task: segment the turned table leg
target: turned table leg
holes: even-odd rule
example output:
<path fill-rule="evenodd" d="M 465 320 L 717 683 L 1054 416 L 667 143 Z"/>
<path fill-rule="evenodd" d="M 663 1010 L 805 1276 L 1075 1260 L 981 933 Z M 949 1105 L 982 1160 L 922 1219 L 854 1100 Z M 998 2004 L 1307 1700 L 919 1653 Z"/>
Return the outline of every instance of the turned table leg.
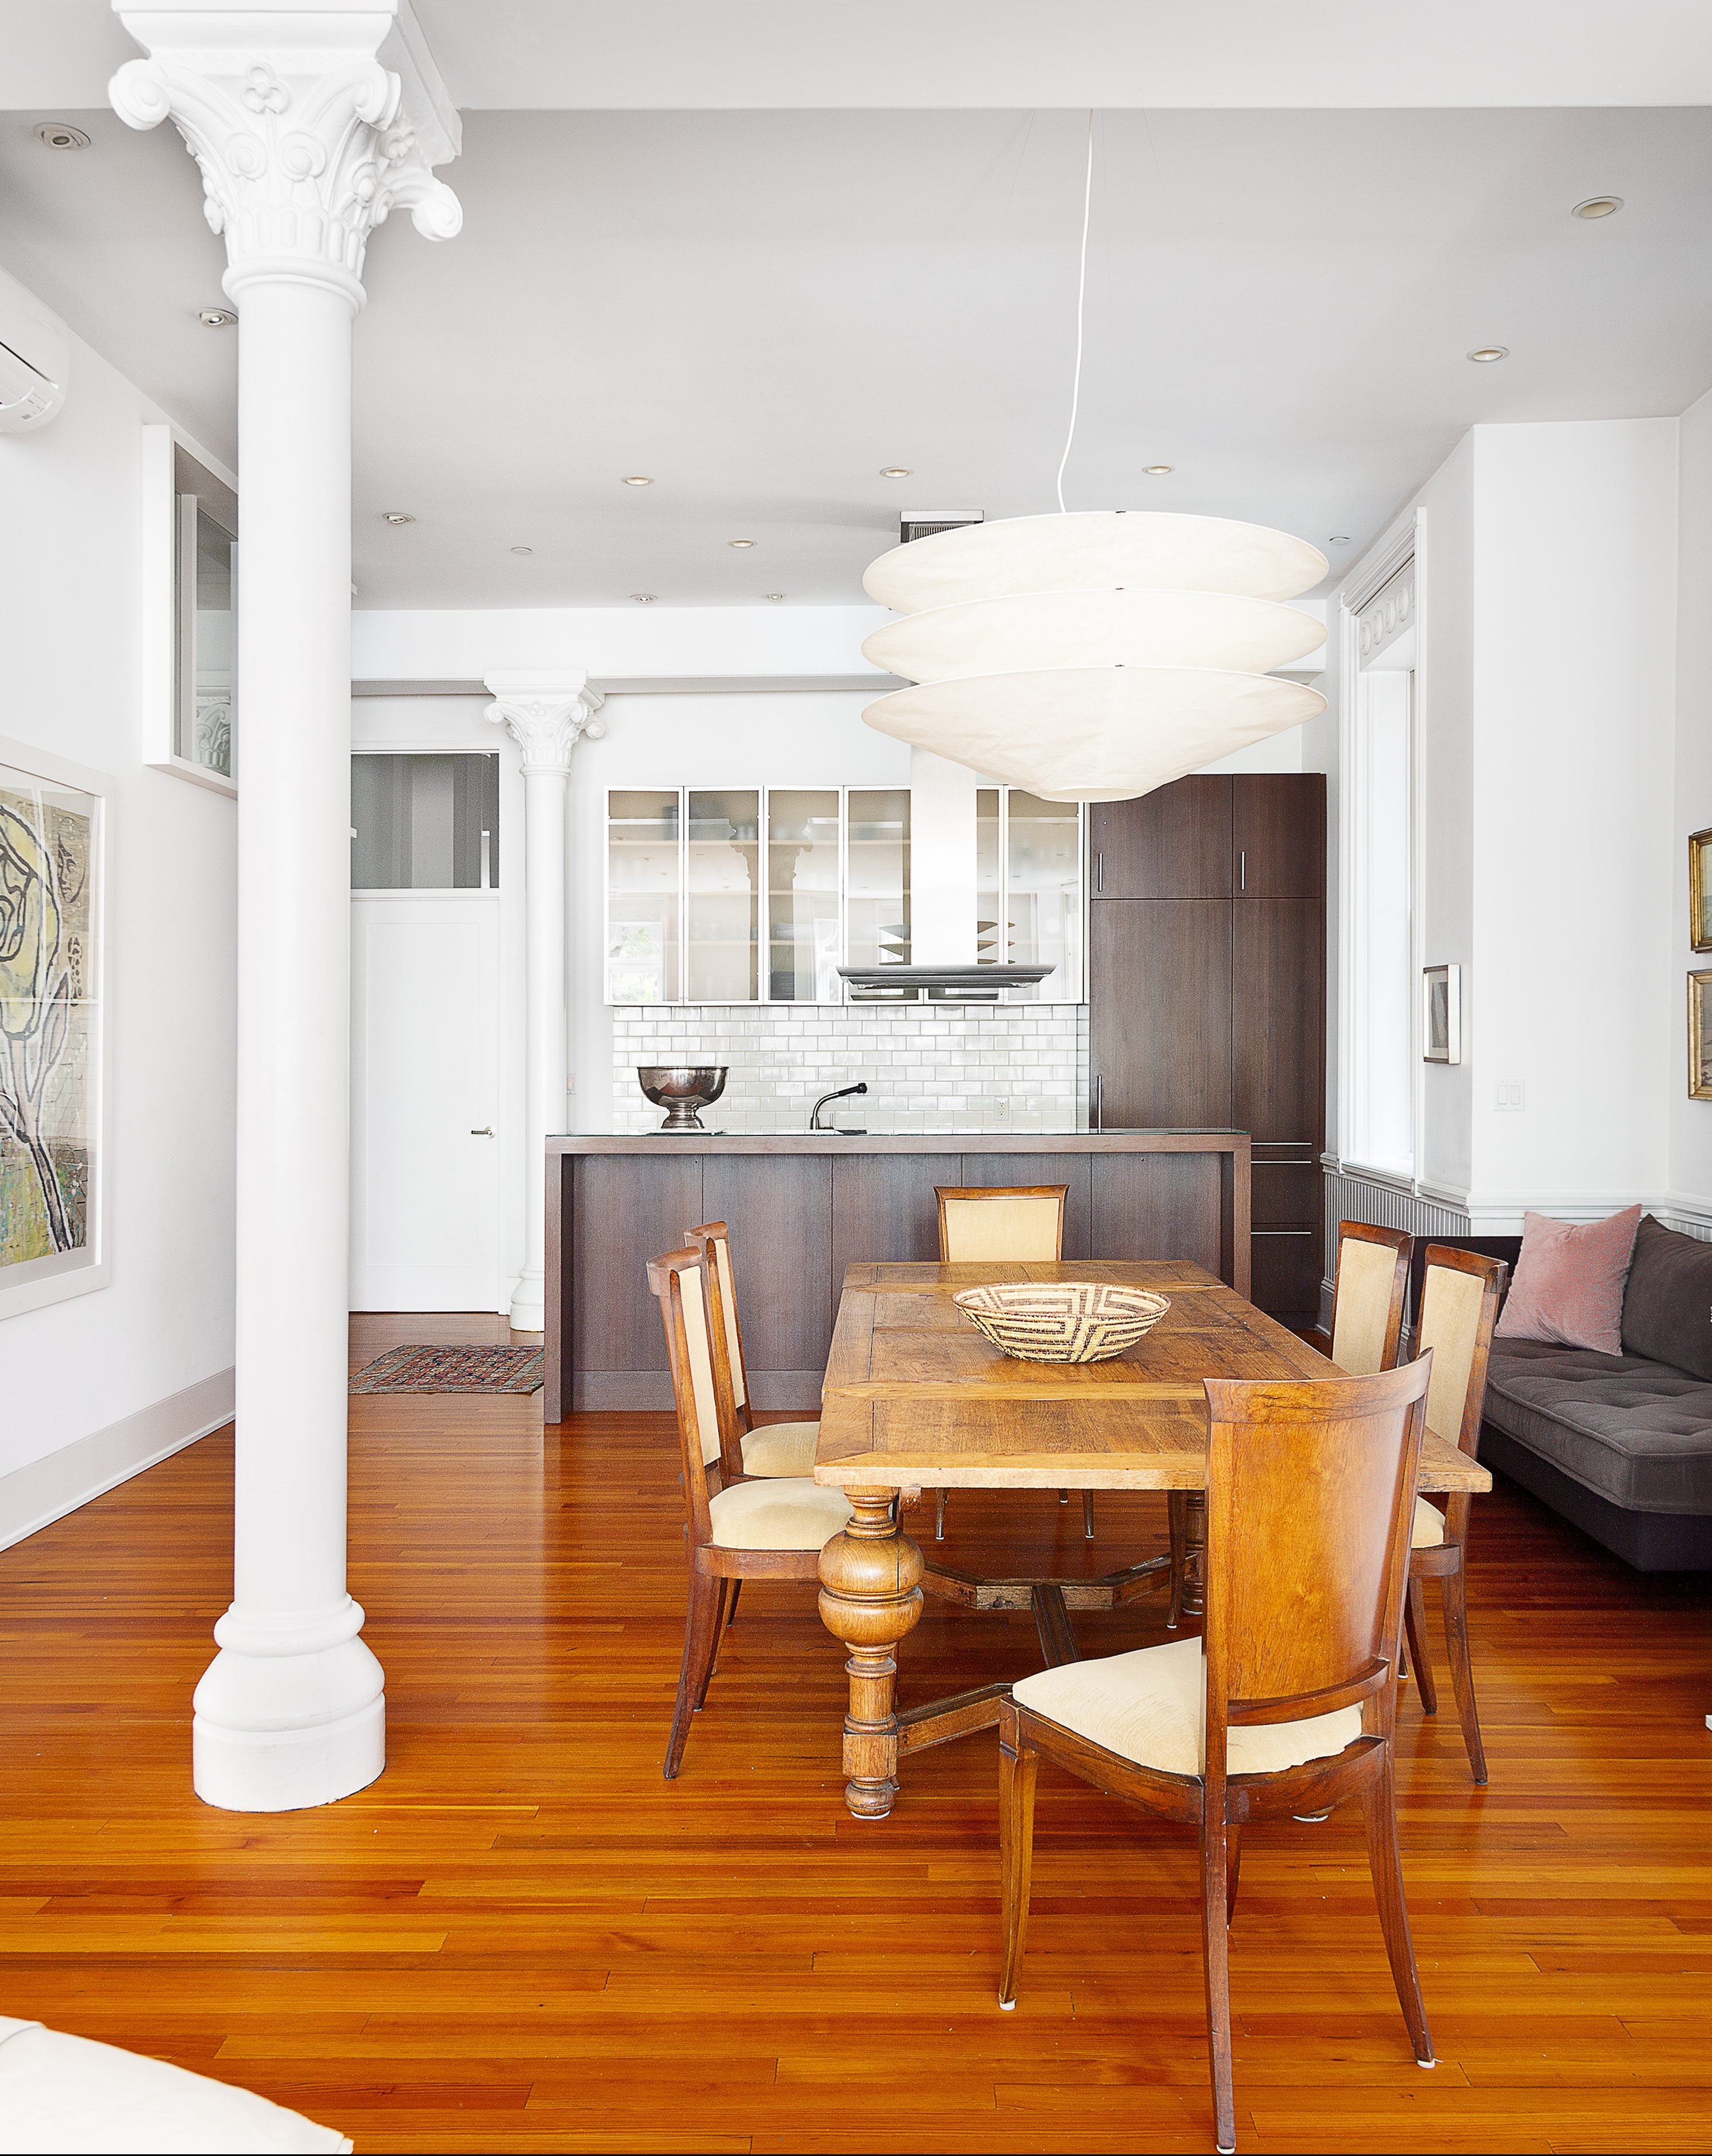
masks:
<path fill-rule="evenodd" d="M 1201 1619 L 1206 1612 L 1206 1500 L 1203 1491 L 1183 1492 L 1180 1615 Z"/>
<path fill-rule="evenodd" d="M 896 1794 L 899 1740 L 894 1697 L 897 1666 L 892 1650 L 921 1616 L 923 1562 L 917 1544 L 896 1525 L 891 1490 L 847 1491 L 854 1515 L 848 1527 L 824 1547 L 820 1559 L 820 1612 L 828 1629 L 848 1645 L 849 1710 L 844 1724 L 843 1767 L 849 1776 L 845 1799 L 851 1813 L 859 1818 L 885 1818 Z"/>

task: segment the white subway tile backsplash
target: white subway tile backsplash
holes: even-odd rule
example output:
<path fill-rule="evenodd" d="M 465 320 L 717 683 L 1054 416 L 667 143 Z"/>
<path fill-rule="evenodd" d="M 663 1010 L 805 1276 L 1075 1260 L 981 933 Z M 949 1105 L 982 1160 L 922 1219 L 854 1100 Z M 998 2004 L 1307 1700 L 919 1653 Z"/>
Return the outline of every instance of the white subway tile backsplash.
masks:
<path fill-rule="evenodd" d="M 1063 1127 L 1075 1122 L 1087 1100 L 1087 1015 L 1085 1005 L 959 1006 L 944 1005 L 622 1007 L 613 1009 L 614 1128 L 641 1132 L 657 1124 L 660 1111 L 643 1099 L 635 1080 L 638 1065 L 707 1062 L 729 1066 L 726 1092 L 707 1118 L 710 1127 L 739 1132 L 805 1126 L 811 1101 L 820 1094 L 865 1078 L 869 1096 L 841 1103 L 836 1111 L 846 1123 L 878 1132 L 951 1127 L 972 1130 Z"/>

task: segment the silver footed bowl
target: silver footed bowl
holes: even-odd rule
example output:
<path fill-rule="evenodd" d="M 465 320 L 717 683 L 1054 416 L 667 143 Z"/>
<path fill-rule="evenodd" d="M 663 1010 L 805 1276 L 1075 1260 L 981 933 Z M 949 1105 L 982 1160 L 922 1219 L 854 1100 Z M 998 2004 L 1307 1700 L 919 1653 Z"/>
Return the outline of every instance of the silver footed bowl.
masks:
<path fill-rule="evenodd" d="M 974 1287 L 952 1298 L 964 1316 L 1003 1354 L 1025 1361 L 1077 1364 L 1108 1359 L 1135 1344 L 1170 1307 L 1166 1296 L 1113 1283 L 1073 1282 L 996 1284 Z"/>
<path fill-rule="evenodd" d="M 666 1120 L 658 1127 L 663 1132 L 704 1132 L 697 1111 L 719 1099 L 724 1090 L 728 1066 L 638 1066 L 637 1075 L 640 1087 L 649 1101 L 667 1108 Z"/>

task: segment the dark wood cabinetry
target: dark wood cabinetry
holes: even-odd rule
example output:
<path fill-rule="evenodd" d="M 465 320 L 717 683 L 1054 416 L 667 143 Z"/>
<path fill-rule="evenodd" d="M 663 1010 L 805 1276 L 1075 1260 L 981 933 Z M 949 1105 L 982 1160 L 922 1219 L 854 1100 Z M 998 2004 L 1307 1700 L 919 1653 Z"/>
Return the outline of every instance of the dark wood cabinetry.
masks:
<path fill-rule="evenodd" d="M 1253 1296 L 1262 1307 L 1292 1319 L 1316 1314 L 1323 1269 L 1321 1176 L 1325 1072 L 1325 786 L 1319 773 L 1190 777 L 1135 801 L 1098 804 L 1090 810 L 1090 1070 L 1093 1111 L 1105 1127 L 1231 1125 L 1253 1139 Z"/>

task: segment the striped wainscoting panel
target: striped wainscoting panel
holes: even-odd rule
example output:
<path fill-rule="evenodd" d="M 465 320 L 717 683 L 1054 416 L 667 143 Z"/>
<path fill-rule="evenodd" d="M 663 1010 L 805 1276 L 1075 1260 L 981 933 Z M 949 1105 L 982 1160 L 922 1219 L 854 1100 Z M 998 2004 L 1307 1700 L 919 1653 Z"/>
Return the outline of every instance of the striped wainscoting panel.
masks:
<path fill-rule="evenodd" d="M 1473 1226 L 1467 1213 L 1330 1167 L 1324 1176 L 1325 1263 L 1334 1267 L 1341 1223 L 1350 1219 L 1402 1230 L 1418 1239 L 1456 1238 L 1470 1235 Z M 1328 1273 L 1321 1289 L 1321 1324 L 1329 1327 L 1334 1281 Z"/>

